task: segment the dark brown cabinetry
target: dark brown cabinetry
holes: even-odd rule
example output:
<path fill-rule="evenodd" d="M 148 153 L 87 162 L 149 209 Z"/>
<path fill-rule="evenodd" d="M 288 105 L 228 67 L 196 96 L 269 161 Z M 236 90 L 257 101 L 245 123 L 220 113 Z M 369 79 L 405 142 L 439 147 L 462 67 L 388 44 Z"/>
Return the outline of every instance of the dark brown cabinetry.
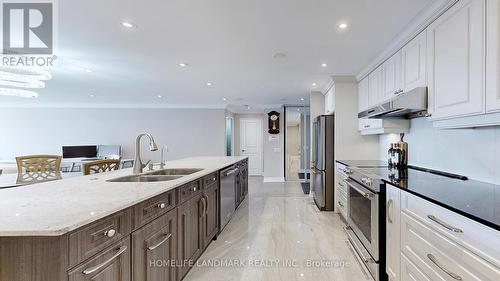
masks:
<path fill-rule="evenodd" d="M 203 230 L 204 249 L 208 246 L 218 233 L 219 227 L 219 184 L 218 179 L 214 181 L 210 181 L 210 183 L 208 186 L 204 186 L 203 195 L 204 201 L 203 199 L 204 207 L 203 225 L 202 232 Z M 217 175 L 215 175 L 213 178 L 217 179 Z"/>
<path fill-rule="evenodd" d="M 78 266 L 68 273 L 69 281 L 131 281 L 130 274 L 130 239 L 126 238 L 96 255 L 89 260 Z M 51 270 L 50 268 L 46 268 L 46 270 Z"/>
<path fill-rule="evenodd" d="M 177 240 L 177 208 L 163 215 L 147 225 L 132 234 L 132 281 L 172 281 L 176 280 L 176 272 Z"/>
<path fill-rule="evenodd" d="M 198 179 L 170 190 L 103 218 L 68 233 L 55 237 L 0 237 L 0 281 L 162 281 L 179 281 L 183 278 L 219 232 L 221 202 L 219 170 Z M 231 166 L 238 166 L 239 172 L 235 188 L 237 205 L 243 201 L 248 191 L 248 162 L 245 160 Z"/>
<path fill-rule="evenodd" d="M 178 272 L 178 280 L 181 280 L 189 270 L 200 255 L 204 248 L 203 241 L 203 235 L 202 231 L 203 227 L 203 217 L 202 194 L 201 190 L 193 194 L 193 197 L 178 207 L 178 259 L 179 263 Z"/>

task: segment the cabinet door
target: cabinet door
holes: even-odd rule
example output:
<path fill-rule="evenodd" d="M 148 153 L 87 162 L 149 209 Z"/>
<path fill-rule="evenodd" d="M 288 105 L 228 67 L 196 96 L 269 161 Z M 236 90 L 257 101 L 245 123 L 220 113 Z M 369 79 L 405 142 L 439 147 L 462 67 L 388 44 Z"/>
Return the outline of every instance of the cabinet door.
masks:
<path fill-rule="evenodd" d="M 485 83 L 485 30 L 484 26 L 485 20 L 484 12 L 485 6 L 485 0 L 465 0 L 459 2 L 430 25 L 427 30 L 428 42 L 428 64 L 430 101 L 432 102 L 433 118 L 439 119 L 484 113 Z"/>
<path fill-rule="evenodd" d="M 380 102 L 386 101 L 392 98 L 402 90 L 401 83 L 401 52 L 398 52 L 389 59 L 382 65 L 383 75 L 383 93 L 380 98 Z"/>
<path fill-rule="evenodd" d="M 201 254 L 203 247 L 203 213 L 201 201 L 202 195 L 199 191 L 195 196 L 184 203 L 178 208 L 178 259 L 183 265 L 178 267 L 178 275 L 177 273 L 178 280 L 182 279 Z"/>
<path fill-rule="evenodd" d="M 204 249 L 208 246 L 216 235 L 218 231 L 219 227 L 218 221 L 219 197 L 219 185 L 213 185 L 204 191 L 205 205 L 204 223 L 203 227 L 204 235 Z"/>
<path fill-rule="evenodd" d="M 489 112 L 500 110 L 500 1 L 488 1 L 487 18 L 487 49 L 486 82 L 486 110 Z"/>
<path fill-rule="evenodd" d="M 427 35 L 425 30 L 416 37 L 406 45 L 402 48 L 401 52 L 402 62 L 402 71 L 401 71 L 403 91 L 408 91 L 418 87 L 423 87 L 427 85 L 426 58 L 427 60 Z"/>
<path fill-rule="evenodd" d="M 369 80 L 369 86 L 368 107 L 371 107 L 376 105 L 379 104 L 382 98 L 383 88 L 383 77 L 382 66 L 380 66 L 370 74 L 368 78 Z"/>
<path fill-rule="evenodd" d="M 367 109 L 368 109 L 369 85 L 369 78 L 365 78 L 359 82 L 358 87 L 358 112 L 361 112 Z"/>
<path fill-rule="evenodd" d="M 334 113 L 335 109 L 335 95 L 334 97 L 335 88 L 333 87 L 326 93 L 325 98 L 325 114 L 330 114 Z"/>
<path fill-rule="evenodd" d="M 244 166 L 246 167 L 244 168 L 242 174 L 243 192 L 243 200 L 248 193 L 248 166 Z"/>
<path fill-rule="evenodd" d="M 401 280 L 406 281 L 431 281 L 431 279 L 423 273 L 422 273 L 420 269 L 415 266 L 407 257 L 402 254 L 401 259 Z M 393 280 L 389 277 L 391 281 L 395 281 Z"/>
<path fill-rule="evenodd" d="M 386 271 L 391 281 L 397 281 L 401 280 L 400 271 L 400 211 L 401 207 L 400 202 L 400 190 L 393 186 L 386 184 Z"/>
<path fill-rule="evenodd" d="M 69 272 L 69 281 L 130 281 L 130 239 L 126 238 L 99 253 L 98 254 Z"/>
<path fill-rule="evenodd" d="M 177 208 L 163 215 L 132 234 L 132 249 L 133 281 L 172 281 L 176 280 L 176 266 L 170 262 L 175 261 L 177 248 Z"/>

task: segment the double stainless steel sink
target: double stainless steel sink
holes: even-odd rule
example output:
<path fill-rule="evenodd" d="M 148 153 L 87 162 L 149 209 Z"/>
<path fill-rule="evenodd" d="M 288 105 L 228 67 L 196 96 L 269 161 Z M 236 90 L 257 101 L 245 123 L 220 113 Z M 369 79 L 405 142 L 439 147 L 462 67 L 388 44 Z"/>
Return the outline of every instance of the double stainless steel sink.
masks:
<path fill-rule="evenodd" d="M 192 168 L 182 168 L 178 169 L 164 169 L 151 172 L 144 174 L 140 174 L 121 177 L 108 180 L 108 182 L 156 182 L 169 181 L 181 178 L 184 176 L 192 174 L 200 171 L 204 169 Z"/>

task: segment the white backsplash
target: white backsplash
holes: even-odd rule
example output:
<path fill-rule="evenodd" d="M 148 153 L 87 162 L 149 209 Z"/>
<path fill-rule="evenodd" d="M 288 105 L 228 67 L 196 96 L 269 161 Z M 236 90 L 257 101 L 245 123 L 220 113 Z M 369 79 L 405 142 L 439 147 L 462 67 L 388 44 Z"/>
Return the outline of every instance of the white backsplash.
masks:
<path fill-rule="evenodd" d="M 411 127 L 410 132 L 406 134 L 405 140 L 409 145 L 409 164 L 429 168 L 465 175 L 469 178 L 492 183 L 500 184 L 500 127 L 491 127 L 468 129 L 441 130 L 433 127 L 431 121 L 426 118 L 419 118 L 411 121 Z M 399 134 L 380 135 L 380 156 L 383 161 L 387 160 L 387 152 L 390 143 L 399 139 Z"/>

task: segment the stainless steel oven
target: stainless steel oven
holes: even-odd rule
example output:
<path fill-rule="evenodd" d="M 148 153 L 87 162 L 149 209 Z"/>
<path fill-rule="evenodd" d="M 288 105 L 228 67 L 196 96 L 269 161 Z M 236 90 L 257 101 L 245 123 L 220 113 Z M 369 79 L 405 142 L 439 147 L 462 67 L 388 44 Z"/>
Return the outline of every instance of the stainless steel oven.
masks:
<path fill-rule="evenodd" d="M 381 179 L 366 172 L 361 168 L 348 169 L 347 167 L 346 172 L 349 178 L 345 181 L 347 185 L 347 220 L 348 226 L 346 229 L 349 244 L 353 249 L 366 270 L 370 273 L 373 278 L 378 281 L 387 280 L 387 276 L 385 272 L 385 220 L 381 219 L 385 214 L 385 208 L 380 208 L 381 204 L 385 204 L 385 193 L 380 191 L 385 185 Z"/>
<path fill-rule="evenodd" d="M 359 184 L 351 179 L 346 180 L 347 186 L 347 196 L 348 201 L 347 218 L 348 224 L 366 249 L 375 260 L 379 260 L 379 195 Z"/>

